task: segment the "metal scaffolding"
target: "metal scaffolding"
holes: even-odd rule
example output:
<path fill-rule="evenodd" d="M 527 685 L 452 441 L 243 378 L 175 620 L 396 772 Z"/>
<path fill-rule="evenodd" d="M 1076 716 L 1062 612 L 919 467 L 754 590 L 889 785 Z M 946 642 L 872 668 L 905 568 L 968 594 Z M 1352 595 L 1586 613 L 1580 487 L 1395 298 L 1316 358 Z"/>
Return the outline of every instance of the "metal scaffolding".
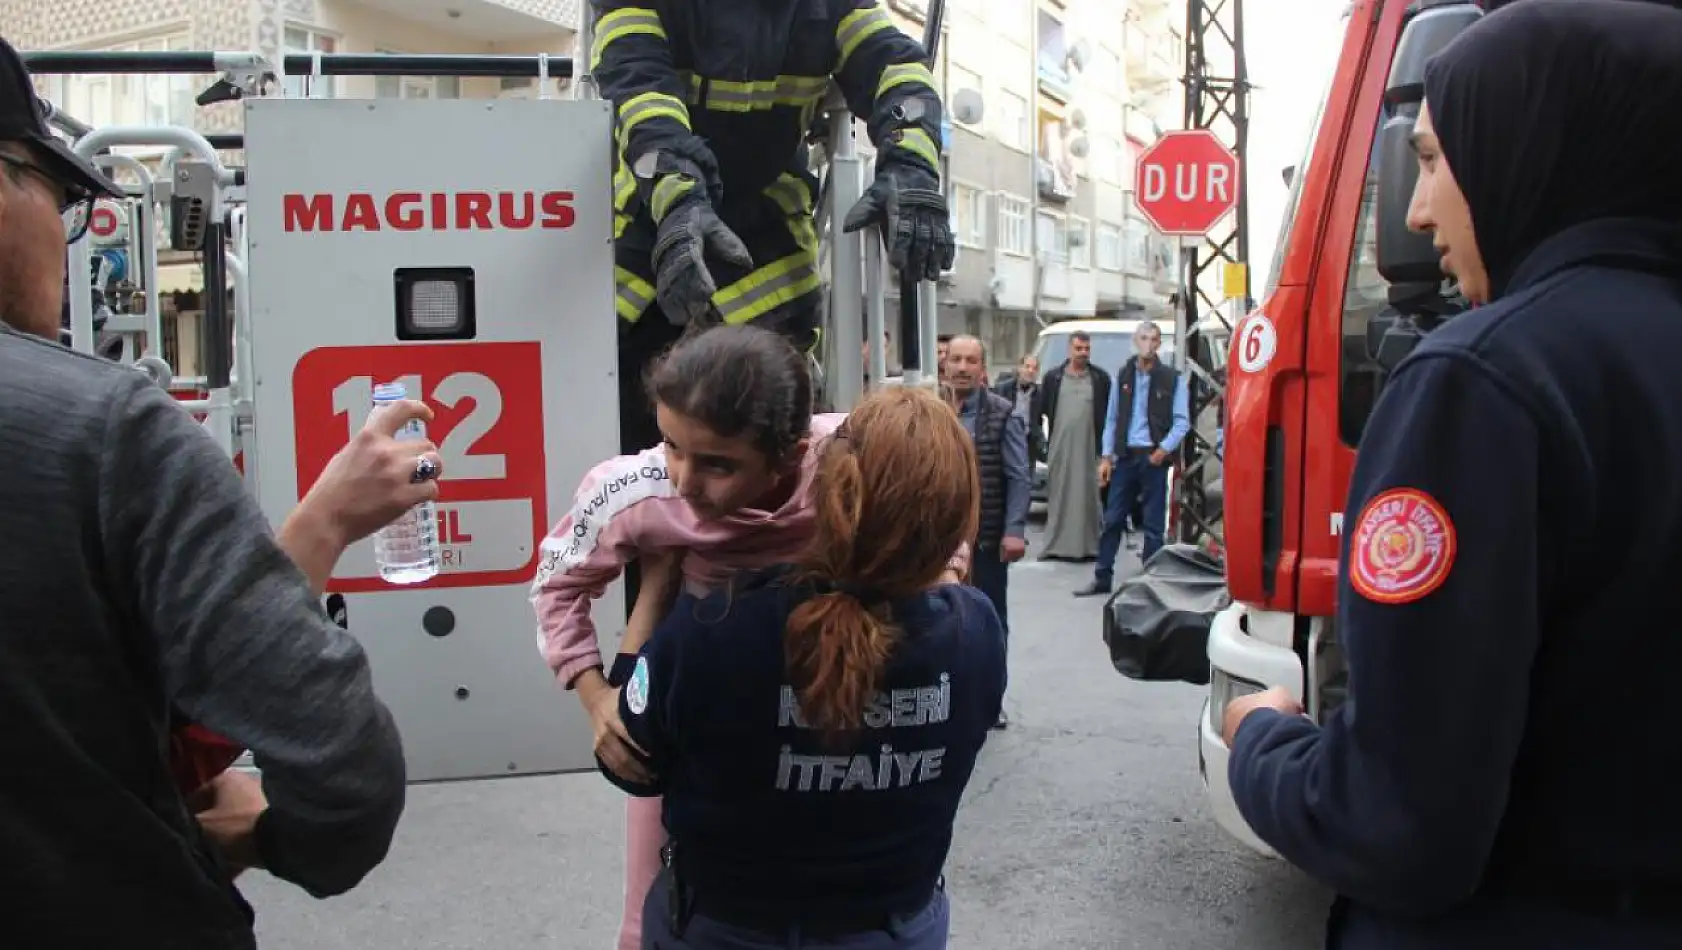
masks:
<path fill-rule="evenodd" d="M 1216 483 L 1215 448 L 1209 437 L 1212 422 L 1223 416 L 1224 371 L 1217 372 L 1211 347 L 1225 347 L 1232 334 L 1235 305 L 1240 313 L 1251 308 L 1250 294 L 1247 197 L 1247 148 L 1250 88 L 1244 51 L 1242 0 L 1187 0 L 1185 99 L 1184 124 L 1187 129 L 1208 129 L 1221 139 L 1238 157 L 1237 209 L 1206 236 L 1183 250 L 1177 326 L 1181 368 L 1187 374 L 1193 427 L 1183 445 L 1176 497 L 1178 534 L 1181 542 L 1221 541 L 1219 509 L 1212 487 Z M 1226 289 L 1228 268 L 1242 264 L 1241 292 L 1229 303 Z M 1220 339 L 1210 337 L 1220 327 Z"/>

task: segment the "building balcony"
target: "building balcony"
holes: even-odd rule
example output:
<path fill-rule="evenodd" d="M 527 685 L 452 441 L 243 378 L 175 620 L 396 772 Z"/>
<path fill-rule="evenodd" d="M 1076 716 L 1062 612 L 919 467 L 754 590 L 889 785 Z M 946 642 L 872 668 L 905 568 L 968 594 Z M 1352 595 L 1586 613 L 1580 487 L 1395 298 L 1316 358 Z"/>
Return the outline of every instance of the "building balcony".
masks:
<path fill-rule="evenodd" d="M 1058 204 L 1066 203 L 1075 197 L 1077 184 L 1071 173 L 1072 169 L 1059 168 L 1058 164 L 1039 157 L 1035 162 L 1036 187 L 1040 198 Z"/>
<path fill-rule="evenodd" d="M 525 47 L 558 33 L 576 32 L 583 0 L 340 0 L 340 3 L 323 2 L 325 19 L 331 19 L 331 7 L 360 7 L 392 16 L 417 26 L 447 32 L 454 36 L 484 43 L 507 44 L 510 52 L 524 51 Z"/>

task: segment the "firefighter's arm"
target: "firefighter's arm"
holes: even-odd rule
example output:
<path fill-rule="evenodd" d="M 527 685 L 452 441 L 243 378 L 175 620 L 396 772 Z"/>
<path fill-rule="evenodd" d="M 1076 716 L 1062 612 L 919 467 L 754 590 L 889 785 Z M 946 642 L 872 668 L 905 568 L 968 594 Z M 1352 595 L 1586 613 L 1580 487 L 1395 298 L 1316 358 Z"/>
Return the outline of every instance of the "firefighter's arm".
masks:
<path fill-rule="evenodd" d="M 616 146 L 625 166 L 633 170 L 641 200 L 652 212 L 659 180 L 680 171 L 708 189 L 718 189 L 717 164 L 710 150 L 693 133 L 687 105 L 689 82 L 676 70 L 659 0 L 604 0 L 596 23 L 590 66 L 603 98 L 613 103 L 616 115 Z M 661 194 L 660 204 L 668 207 L 678 196 Z M 657 222 L 664 215 L 654 212 Z"/>
<path fill-rule="evenodd" d="M 1542 429 L 1516 387 L 1469 353 L 1431 353 L 1406 363 L 1388 383 L 1367 426 L 1346 508 L 1345 552 L 1335 620 L 1348 662 L 1351 696 L 1318 728 L 1302 717 L 1259 708 L 1237 724 L 1228 780 L 1244 819 L 1280 854 L 1336 890 L 1376 909 L 1409 914 L 1437 913 L 1474 893 L 1506 807 L 1511 772 L 1525 726 L 1529 672 L 1538 647 L 1540 579 L 1547 570 L 1538 538 Z"/>
<path fill-rule="evenodd" d="M 575 495 L 573 506 L 541 543 L 539 565 L 530 593 L 537 624 L 537 646 L 555 677 L 568 690 L 576 688 L 582 675 L 604 667 L 591 610 L 596 602 L 639 551 L 659 546 L 660 526 L 656 510 L 658 489 L 645 486 L 651 471 L 663 471 L 663 463 L 648 464 L 642 456 L 620 456 L 603 463 L 586 474 Z"/>
<path fill-rule="evenodd" d="M 375 694 L 363 646 L 326 616 L 304 575 L 276 542 L 268 523 L 226 457 L 169 396 L 136 374 L 125 374 L 104 396 L 109 405 L 99 469 L 98 543 L 99 571 L 124 615 L 132 617 L 146 638 L 164 695 L 187 719 L 252 750 L 268 803 L 252 833 L 262 867 L 320 898 L 348 891 L 385 858 L 404 804 L 406 772 L 401 741 L 390 714 Z"/>
<path fill-rule="evenodd" d="M 843 11 L 836 28 L 837 63 L 833 74 L 852 113 L 866 121 L 870 138 L 878 150 L 878 162 L 906 162 L 930 172 L 938 179 L 940 174 L 939 143 L 941 135 L 942 105 L 932 74 L 925 64 L 926 52 L 922 44 L 897 28 L 878 0 L 838 0 Z"/>

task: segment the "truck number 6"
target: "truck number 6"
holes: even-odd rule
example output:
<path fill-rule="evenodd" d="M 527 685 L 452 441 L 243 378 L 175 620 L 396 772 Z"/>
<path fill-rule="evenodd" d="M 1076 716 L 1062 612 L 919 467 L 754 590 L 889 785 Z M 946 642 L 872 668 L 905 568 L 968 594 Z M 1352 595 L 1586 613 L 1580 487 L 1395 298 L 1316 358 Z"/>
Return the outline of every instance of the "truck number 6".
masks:
<path fill-rule="evenodd" d="M 451 480 L 502 479 L 506 477 L 506 456 L 501 454 L 470 454 L 473 448 L 500 420 L 503 407 L 502 395 L 495 381 L 481 373 L 457 372 L 444 377 L 428 394 L 418 374 L 398 378 L 413 399 L 425 394 L 428 399 L 454 409 L 463 399 L 472 401 L 472 409 L 437 442 L 444 469 L 442 478 Z M 334 413 L 348 418 L 347 440 L 363 427 L 372 410 L 373 377 L 357 376 L 347 379 L 332 391 Z"/>
<path fill-rule="evenodd" d="M 1250 317 L 1243 325 L 1239 335 L 1238 360 L 1240 369 L 1248 373 L 1258 372 L 1268 365 L 1275 353 L 1277 345 L 1276 331 L 1272 323 L 1265 315 L 1259 313 Z"/>

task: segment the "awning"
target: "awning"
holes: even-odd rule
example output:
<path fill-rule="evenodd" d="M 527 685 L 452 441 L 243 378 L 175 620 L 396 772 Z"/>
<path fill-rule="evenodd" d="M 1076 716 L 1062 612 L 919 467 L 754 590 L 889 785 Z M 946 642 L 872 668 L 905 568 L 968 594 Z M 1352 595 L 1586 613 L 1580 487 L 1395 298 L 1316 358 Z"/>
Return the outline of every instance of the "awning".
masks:
<path fill-rule="evenodd" d="M 201 293 L 204 284 L 203 269 L 198 263 L 181 263 L 179 264 L 161 264 L 158 269 L 156 293 L 164 294 L 192 291 Z"/>

